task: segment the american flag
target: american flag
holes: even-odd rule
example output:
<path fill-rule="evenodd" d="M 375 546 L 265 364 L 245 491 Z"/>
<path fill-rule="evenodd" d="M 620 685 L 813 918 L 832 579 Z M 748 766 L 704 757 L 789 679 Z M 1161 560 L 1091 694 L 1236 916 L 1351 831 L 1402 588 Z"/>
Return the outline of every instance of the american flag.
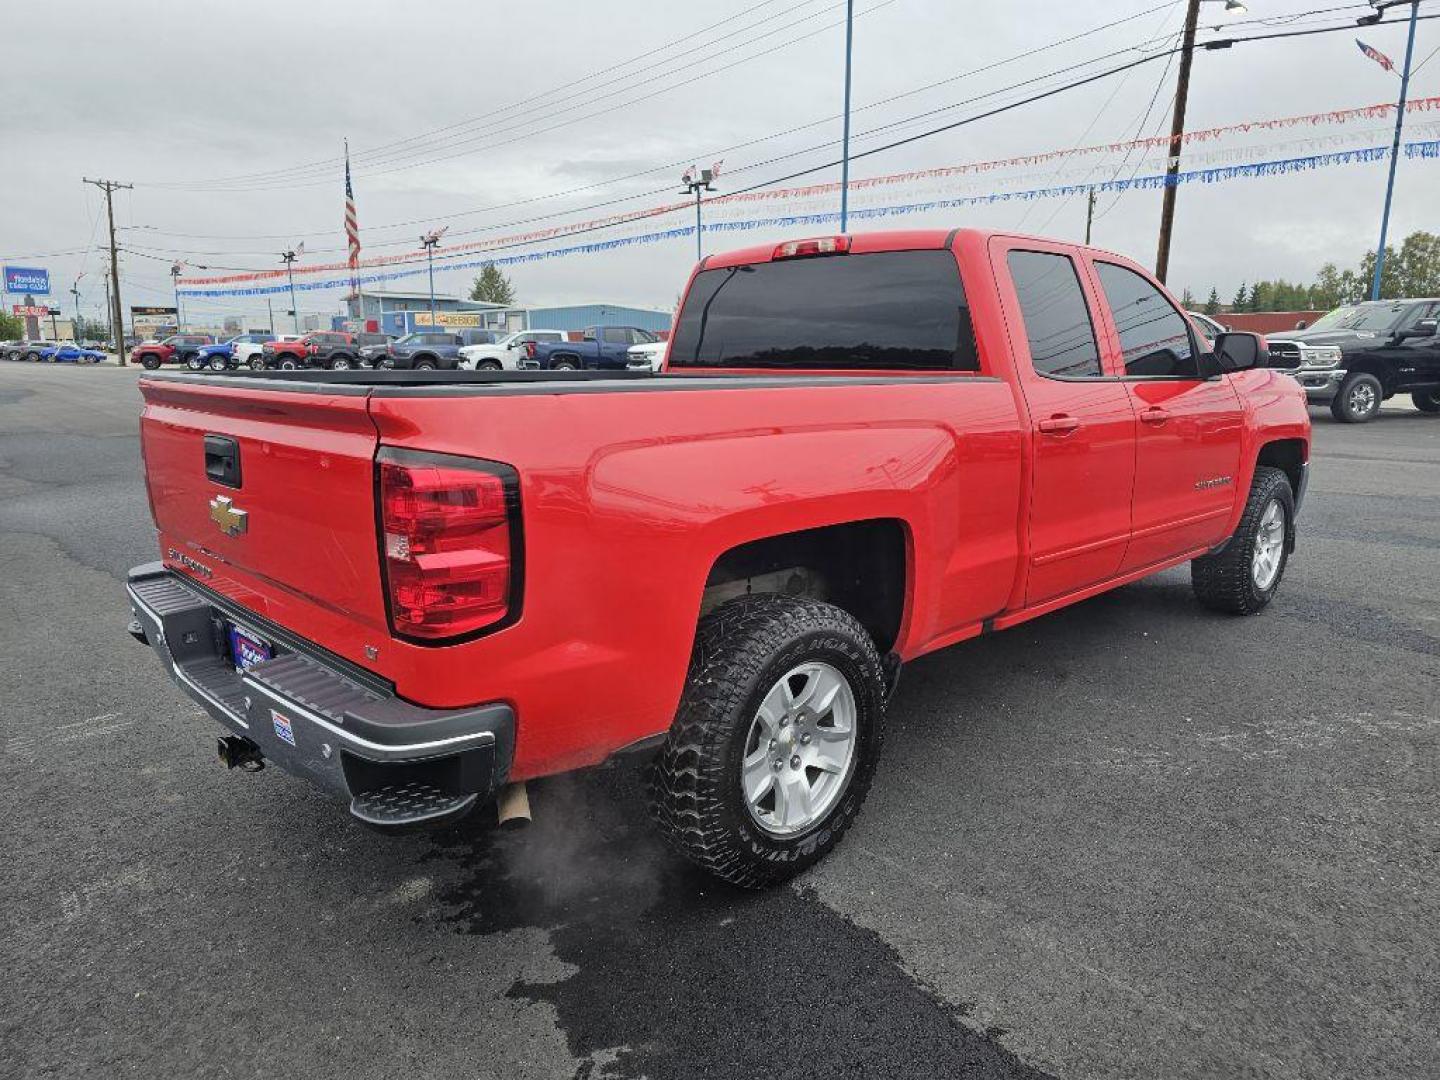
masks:
<path fill-rule="evenodd" d="M 1395 72 L 1395 64 L 1388 56 L 1357 38 L 1356 43 L 1362 53 L 1388 71 Z"/>
<path fill-rule="evenodd" d="M 348 244 L 348 263 L 350 271 L 351 291 L 351 298 L 358 296 L 358 272 L 361 249 L 358 230 L 358 222 L 352 186 L 348 150 L 348 139 L 345 145 L 345 227 Z"/>

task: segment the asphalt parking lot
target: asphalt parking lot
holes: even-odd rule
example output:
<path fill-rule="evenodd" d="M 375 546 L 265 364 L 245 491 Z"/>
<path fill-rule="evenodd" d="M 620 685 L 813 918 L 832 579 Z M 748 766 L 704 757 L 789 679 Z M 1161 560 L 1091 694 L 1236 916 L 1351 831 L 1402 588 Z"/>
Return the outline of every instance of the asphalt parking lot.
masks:
<path fill-rule="evenodd" d="M 0 932 L 0 1075 L 31 1077 L 653 1077 L 1434 1077 L 1440 1073 L 1440 419 L 1394 408 L 1366 427 L 1341 427 L 1316 410 L 1313 479 L 1297 552 L 1275 605 L 1251 620 L 1211 615 L 1191 601 L 1187 571 L 1170 572 L 1010 631 L 929 657 L 905 669 L 875 792 L 838 855 L 791 887 L 764 895 L 736 894 L 692 872 L 656 844 L 624 767 L 537 784 L 534 827 L 517 834 L 464 829 L 422 837 L 381 837 L 352 825 L 343 810 L 279 771 L 229 775 L 213 761 L 214 728 L 125 634 L 124 570 L 156 556 L 141 475 L 134 373 L 119 369 L 0 364 L 0 795 L 4 909 Z"/>

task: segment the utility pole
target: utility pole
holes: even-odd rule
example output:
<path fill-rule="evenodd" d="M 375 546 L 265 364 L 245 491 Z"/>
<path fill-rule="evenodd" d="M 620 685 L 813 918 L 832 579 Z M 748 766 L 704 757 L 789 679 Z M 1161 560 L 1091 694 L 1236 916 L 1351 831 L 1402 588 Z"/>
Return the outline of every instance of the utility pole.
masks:
<path fill-rule="evenodd" d="M 853 41 L 853 0 L 847 0 L 845 46 L 844 105 L 842 148 L 841 204 L 840 213 L 840 230 L 843 235 L 847 231 L 848 215 L 848 189 L 850 146 L 851 104 L 852 53 Z"/>
<path fill-rule="evenodd" d="M 713 183 L 720 169 L 720 162 L 716 162 L 711 168 L 700 170 L 698 176 L 693 166 L 682 175 L 683 194 L 694 194 L 696 210 L 696 240 L 697 262 L 703 259 L 702 240 L 703 227 L 701 206 L 702 192 L 714 190 Z"/>
<path fill-rule="evenodd" d="M 104 180 L 84 178 L 84 182 L 96 186 L 105 192 L 109 230 L 110 276 L 113 286 L 110 290 L 111 306 L 112 337 L 114 341 L 119 365 L 124 367 L 127 362 L 124 337 L 124 326 L 121 314 L 122 307 L 118 269 L 118 261 L 113 210 L 113 191 L 121 189 L 133 189 L 133 184 Z"/>
<path fill-rule="evenodd" d="M 1395 127 L 1389 163 L 1388 176 L 1383 208 L 1381 226 L 1371 290 L 1371 300 L 1381 299 L 1382 276 L 1395 177 L 1401 145 L 1403 123 L 1406 106 L 1418 12 L 1418 0 L 1411 0 L 1411 10 L 1399 101 L 1397 106 Z M 1377 5 L 1376 22 L 1383 14 L 1385 5 Z"/>
<path fill-rule="evenodd" d="M 273 306 L 271 298 L 267 295 L 267 310 L 269 318 L 269 327 L 272 337 L 275 333 L 274 319 L 273 312 Z"/>
<path fill-rule="evenodd" d="M 1096 203 L 1095 187 L 1091 186 L 1088 192 L 1087 199 L 1087 209 L 1085 231 L 1085 243 L 1088 247 L 1091 241 L 1091 236 L 1094 211 Z"/>
<path fill-rule="evenodd" d="M 111 301 L 110 275 L 108 269 L 104 273 L 104 277 L 106 293 L 106 302 L 107 322 L 113 321 L 113 309 Z M 123 353 L 119 362 L 124 363 Z"/>
<path fill-rule="evenodd" d="M 280 254 L 281 261 L 286 265 L 289 282 L 289 289 L 292 306 L 292 313 L 294 325 L 294 333 L 300 334 L 298 305 L 296 298 L 293 276 L 293 264 L 299 254 L 294 250 L 288 250 Z"/>
<path fill-rule="evenodd" d="M 1182 47 L 1169 148 L 1156 262 L 1155 275 L 1162 284 L 1167 276 L 1182 144 L 1185 127 L 1185 118 L 1192 60 L 1201 0 L 1189 0 L 1183 32 Z"/>

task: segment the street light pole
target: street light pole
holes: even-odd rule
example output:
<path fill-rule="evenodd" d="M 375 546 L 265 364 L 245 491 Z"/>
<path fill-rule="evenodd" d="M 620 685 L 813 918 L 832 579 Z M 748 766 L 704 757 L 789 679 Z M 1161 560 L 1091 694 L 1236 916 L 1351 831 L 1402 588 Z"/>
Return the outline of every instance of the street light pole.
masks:
<path fill-rule="evenodd" d="M 174 263 L 171 268 L 170 273 L 172 277 L 174 294 L 177 312 L 177 332 L 183 332 L 183 315 L 178 288 L 178 279 L 181 273 L 181 265 L 178 263 Z"/>
<path fill-rule="evenodd" d="M 440 232 L 431 232 L 421 236 L 420 240 L 427 252 L 429 287 L 430 315 L 430 325 L 433 330 L 438 327 L 437 318 L 433 270 L 433 257 L 434 249 L 439 244 Z"/>
<path fill-rule="evenodd" d="M 720 162 L 716 162 L 711 168 L 702 170 L 697 175 L 693 166 L 682 175 L 683 194 L 693 194 L 695 199 L 696 215 L 696 240 L 697 262 L 703 259 L 702 238 L 703 227 L 702 223 L 701 200 L 703 191 L 714 191 L 713 182 L 719 171 Z"/>
<path fill-rule="evenodd" d="M 1405 57 L 1401 79 L 1401 89 L 1396 112 L 1396 120 L 1389 164 L 1379 240 L 1376 252 L 1375 264 L 1371 290 L 1371 300 L 1381 299 L 1382 278 L 1388 229 L 1396 171 L 1400 150 L 1418 14 L 1418 0 L 1412 0 Z M 1380 7 L 1379 14 L 1383 14 L 1384 7 Z"/>
<path fill-rule="evenodd" d="M 77 338 L 76 343 L 79 344 L 79 336 L 82 320 L 80 308 L 80 293 L 78 289 L 78 282 L 85 276 L 83 272 L 74 279 L 70 292 L 74 301 L 75 311 L 75 317 L 72 326 L 72 334 Z"/>
<path fill-rule="evenodd" d="M 293 264 L 298 256 L 296 251 L 288 250 L 280 255 L 281 260 L 286 264 L 289 283 L 289 289 L 292 306 L 292 314 L 294 325 L 295 334 L 300 334 L 298 306 L 296 298 L 293 276 Z"/>
<path fill-rule="evenodd" d="M 842 234 L 847 231 L 848 213 L 848 190 L 850 143 L 852 55 L 853 41 L 853 0 L 847 0 L 845 44 L 844 106 L 842 146 L 842 160 L 840 230 Z"/>

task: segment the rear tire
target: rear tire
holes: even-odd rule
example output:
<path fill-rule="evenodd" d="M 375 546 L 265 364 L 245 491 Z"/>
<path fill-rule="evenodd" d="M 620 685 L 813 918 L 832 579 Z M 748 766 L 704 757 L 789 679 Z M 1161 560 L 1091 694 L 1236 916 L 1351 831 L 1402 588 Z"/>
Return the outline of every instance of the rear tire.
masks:
<path fill-rule="evenodd" d="M 712 875 L 742 888 L 763 888 L 788 879 L 817 862 L 838 844 L 868 795 L 883 741 L 885 695 L 881 663 L 873 640 L 850 614 L 829 604 L 790 596 L 752 595 L 728 602 L 701 619 L 682 699 L 666 742 L 649 771 L 649 809 L 669 844 Z"/>
<path fill-rule="evenodd" d="M 188 356 L 185 360 L 185 364 L 190 371 L 197 372 L 202 371 L 206 365 L 198 354 Z"/>
<path fill-rule="evenodd" d="M 1332 414 L 1338 421 L 1346 423 L 1366 423 L 1378 415 L 1383 397 L 1383 388 L 1379 379 L 1372 374 L 1361 372 L 1347 376 L 1330 404 Z"/>
<path fill-rule="evenodd" d="M 254 371 L 261 371 L 266 370 L 266 364 L 264 360 L 258 356 L 251 359 L 248 363 L 249 368 Z"/>
<path fill-rule="evenodd" d="M 208 363 L 209 369 L 213 372 L 222 372 L 226 371 L 229 365 L 228 358 L 221 356 L 215 356 L 210 358 Z"/>
<path fill-rule="evenodd" d="M 1202 605 L 1217 611 L 1245 615 L 1256 613 L 1268 605 L 1278 591 L 1288 561 L 1295 511 L 1293 493 L 1287 476 L 1280 468 L 1257 466 L 1248 500 L 1237 529 L 1221 551 L 1192 560 L 1192 588 Z"/>
<path fill-rule="evenodd" d="M 334 357 L 330 362 L 329 366 L 331 370 L 342 371 L 351 369 L 352 363 L 348 357 Z"/>
<path fill-rule="evenodd" d="M 1440 413 L 1440 390 L 1415 392 L 1411 396 L 1415 407 L 1422 412 L 1433 414 Z"/>

